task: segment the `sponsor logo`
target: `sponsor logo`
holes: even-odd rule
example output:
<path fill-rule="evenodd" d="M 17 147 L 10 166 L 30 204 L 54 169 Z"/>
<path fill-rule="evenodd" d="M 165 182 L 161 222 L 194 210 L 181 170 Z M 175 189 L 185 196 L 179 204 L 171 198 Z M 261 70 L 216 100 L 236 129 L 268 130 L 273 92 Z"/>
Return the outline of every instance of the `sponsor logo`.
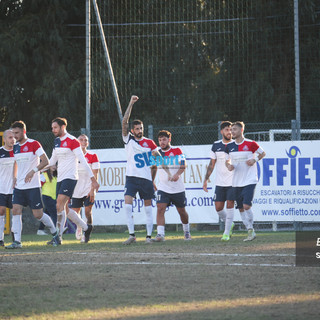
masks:
<path fill-rule="evenodd" d="M 6 156 L 4 155 L 6 154 L 3 154 L 2 153 L 1 158 Z"/>
<path fill-rule="evenodd" d="M 67 192 L 68 190 L 69 189 L 64 189 L 63 192 Z"/>
<path fill-rule="evenodd" d="M 36 207 L 40 206 L 40 203 L 38 203 L 37 202 Z"/>

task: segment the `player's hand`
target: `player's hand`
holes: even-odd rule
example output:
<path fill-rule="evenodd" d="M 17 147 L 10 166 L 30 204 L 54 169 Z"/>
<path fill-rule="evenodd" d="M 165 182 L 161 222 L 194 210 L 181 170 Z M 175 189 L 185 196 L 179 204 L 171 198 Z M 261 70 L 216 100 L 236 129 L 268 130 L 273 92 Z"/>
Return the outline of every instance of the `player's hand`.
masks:
<path fill-rule="evenodd" d="M 233 171 L 234 170 L 234 166 L 230 164 L 226 164 L 227 167 L 229 171 Z"/>
<path fill-rule="evenodd" d="M 203 187 L 202 187 L 205 192 L 208 192 L 207 185 L 207 180 L 204 180 Z"/>
<path fill-rule="evenodd" d="M 26 176 L 25 178 L 25 182 L 28 183 L 32 180 L 33 177 L 35 172 L 33 171 L 35 170 L 31 170 Z"/>
<path fill-rule="evenodd" d="M 154 192 L 155 191 L 157 191 L 157 188 L 155 182 L 153 181 Z"/>
<path fill-rule="evenodd" d="M 92 189 L 92 187 L 88 195 L 89 199 L 90 197 L 90 202 L 94 202 L 96 193 L 95 189 Z"/>
<path fill-rule="evenodd" d="M 175 174 L 171 177 L 171 181 L 175 182 L 176 181 L 179 179 L 179 175 L 177 174 Z"/>
<path fill-rule="evenodd" d="M 252 166 L 256 163 L 255 159 L 250 159 L 246 161 L 246 163 L 248 166 Z"/>
<path fill-rule="evenodd" d="M 136 102 L 139 100 L 138 96 L 132 95 L 131 98 L 130 103 L 134 104 Z"/>

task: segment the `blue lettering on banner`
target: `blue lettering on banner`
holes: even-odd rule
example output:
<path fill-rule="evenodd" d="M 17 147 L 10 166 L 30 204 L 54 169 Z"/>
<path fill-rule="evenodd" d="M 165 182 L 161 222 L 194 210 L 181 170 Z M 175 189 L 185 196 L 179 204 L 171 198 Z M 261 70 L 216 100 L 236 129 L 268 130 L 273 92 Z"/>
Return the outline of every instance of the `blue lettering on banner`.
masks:
<path fill-rule="evenodd" d="M 283 186 L 289 182 L 291 186 L 297 185 L 297 181 L 299 186 L 311 186 L 311 177 L 315 178 L 315 184 L 320 186 L 320 158 L 312 158 L 304 157 L 298 158 L 298 154 L 302 154 L 298 147 L 292 146 L 287 154 L 290 159 L 286 158 L 264 158 L 262 161 L 262 166 L 263 170 L 262 177 L 262 182 L 264 186 L 270 186 L 272 178 L 277 180 L 276 181 L 277 186 Z M 259 176 L 261 175 L 260 171 L 260 167 L 258 165 L 258 172 Z"/>
<path fill-rule="evenodd" d="M 143 153 L 135 154 L 134 158 L 135 160 L 135 164 L 137 168 L 142 168 L 146 166 L 159 166 L 163 165 L 167 166 L 172 165 L 179 165 L 179 157 L 178 155 L 174 156 L 163 156 L 165 157 L 159 156 L 154 157 L 151 152 L 150 150 L 148 153 Z M 182 160 L 183 165 L 184 164 L 184 160 Z M 183 157 L 180 158 L 184 159 Z"/>

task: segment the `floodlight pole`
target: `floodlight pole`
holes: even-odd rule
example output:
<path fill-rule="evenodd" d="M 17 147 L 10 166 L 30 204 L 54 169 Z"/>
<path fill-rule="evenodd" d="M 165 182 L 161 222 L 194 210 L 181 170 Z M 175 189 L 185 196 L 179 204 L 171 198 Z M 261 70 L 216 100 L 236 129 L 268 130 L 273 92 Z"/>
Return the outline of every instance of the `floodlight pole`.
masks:
<path fill-rule="evenodd" d="M 90 13 L 91 15 L 90 1 L 92 0 L 86 0 L 86 134 L 88 137 L 90 142 L 91 129 L 90 126 L 90 120 L 91 100 L 91 27 L 90 29 L 91 24 L 91 20 Z"/>
<path fill-rule="evenodd" d="M 296 115 L 296 138 L 297 140 L 301 140 L 301 131 L 300 133 L 301 125 L 301 115 L 300 94 L 300 79 L 299 46 L 299 13 L 298 0 L 294 0 L 294 39 L 295 61 L 295 93 Z"/>
<path fill-rule="evenodd" d="M 108 67 L 109 74 L 112 85 L 115 100 L 117 107 L 119 118 L 121 123 L 122 123 L 122 119 L 123 117 L 119 98 L 116 84 L 114 76 L 110 58 L 108 49 L 104 32 L 102 24 L 98 6 L 96 0 L 92 0 L 93 2 L 93 6 L 95 11 L 97 23 L 100 31 L 100 35 Z"/>

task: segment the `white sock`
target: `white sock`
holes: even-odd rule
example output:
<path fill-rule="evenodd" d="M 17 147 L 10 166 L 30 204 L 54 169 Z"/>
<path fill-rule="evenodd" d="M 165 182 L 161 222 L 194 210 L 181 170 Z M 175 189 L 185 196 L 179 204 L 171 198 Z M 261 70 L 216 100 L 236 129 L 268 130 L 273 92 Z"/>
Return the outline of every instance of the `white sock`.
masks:
<path fill-rule="evenodd" d="M 253 229 L 253 212 L 251 208 L 249 210 L 245 210 L 247 216 L 248 224 L 248 229 Z"/>
<path fill-rule="evenodd" d="M 5 215 L 1 216 L 0 217 L 0 240 L 1 242 L 4 238 L 4 234 L 5 222 Z"/>
<path fill-rule="evenodd" d="M 224 234 L 225 234 L 229 235 L 232 225 L 234 217 L 234 208 L 230 208 L 228 209 L 227 207 L 226 211 L 226 215 L 225 228 Z"/>
<path fill-rule="evenodd" d="M 221 219 L 221 220 L 225 222 L 226 218 L 226 213 L 224 209 L 220 211 L 217 211 L 218 214 Z"/>
<path fill-rule="evenodd" d="M 22 215 L 12 215 L 12 226 L 11 231 L 13 232 L 14 236 L 14 240 L 20 242 L 21 242 L 22 224 Z"/>
<path fill-rule="evenodd" d="M 189 223 L 187 224 L 182 224 L 184 233 L 186 232 L 190 232 L 190 227 Z"/>
<path fill-rule="evenodd" d="M 157 234 L 162 235 L 160 236 L 165 236 L 165 226 L 158 225 L 157 228 Z"/>
<path fill-rule="evenodd" d="M 59 229 L 59 234 L 62 238 L 62 236 L 64 229 L 66 221 L 66 214 L 64 210 L 62 211 L 57 213 L 57 226 Z"/>
<path fill-rule="evenodd" d="M 129 234 L 134 234 L 134 223 L 132 209 L 132 204 L 125 204 L 125 210 L 127 219 L 127 223 Z"/>
<path fill-rule="evenodd" d="M 247 230 L 248 230 L 248 220 L 247 216 L 246 211 L 242 211 L 244 212 L 240 212 L 241 217 L 244 224 Z"/>
<path fill-rule="evenodd" d="M 146 220 L 147 237 L 152 235 L 153 227 L 153 220 L 152 207 L 151 205 L 149 206 L 145 206 Z"/>
<path fill-rule="evenodd" d="M 51 233 L 52 234 L 56 233 L 56 228 L 53 223 L 51 218 L 45 213 L 43 213 L 43 216 L 39 219 L 37 220 L 43 223 L 46 227 L 48 227 Z"/>
<path fill-rule="evenodd" d="M 76 213 L 73 209 L 69 208 L 68 217 L 71 221 L 75 223 L 77 226 L 81 228 L 85 231 L 89 228 L 88 227 L 86 223 L 81 219 L 80 215 Z"/>

